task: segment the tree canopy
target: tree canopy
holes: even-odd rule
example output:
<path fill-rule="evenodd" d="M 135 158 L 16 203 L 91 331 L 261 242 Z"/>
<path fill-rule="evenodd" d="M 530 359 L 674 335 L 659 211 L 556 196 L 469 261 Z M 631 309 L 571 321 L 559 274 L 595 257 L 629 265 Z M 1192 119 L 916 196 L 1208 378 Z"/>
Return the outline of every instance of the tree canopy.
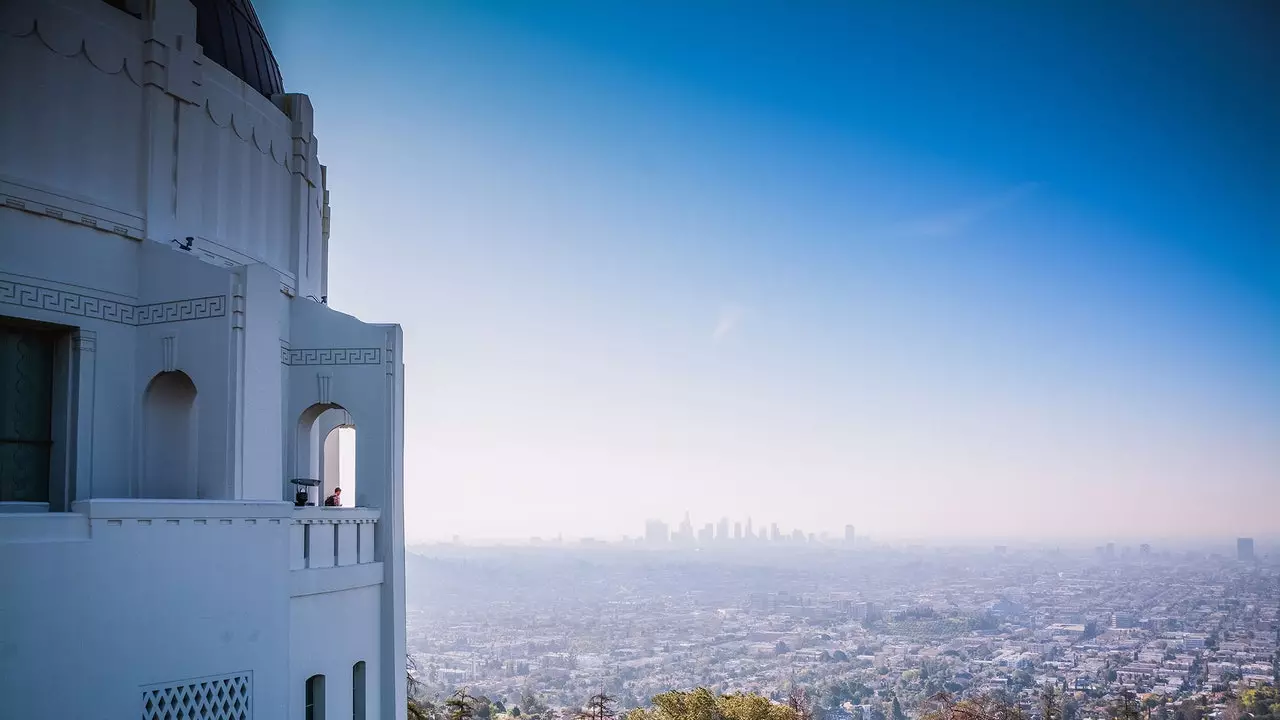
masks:
<path fill-rule="evenodd" d="M 798 712 L 788 706 L 779 704 L 759 695 L 740 693 L 728 695 L 716 695 L 704 687 L 689 691 L 674 691 L 661 694 L 653 697 L 653 707 L 636 709 L 627 713 L 624 720 L 800 720 Z"/>

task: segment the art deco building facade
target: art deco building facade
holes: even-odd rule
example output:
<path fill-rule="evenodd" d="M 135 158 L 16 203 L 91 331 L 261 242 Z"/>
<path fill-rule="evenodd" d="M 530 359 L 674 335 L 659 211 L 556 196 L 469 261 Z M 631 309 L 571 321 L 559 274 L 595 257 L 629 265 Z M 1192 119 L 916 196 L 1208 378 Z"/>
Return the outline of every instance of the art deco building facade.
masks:
<path fill-rule="evenodd" d="M 333 309 L 341 300 L 328 298 L 328 196 L 307 96 L 288 93 L 249 0 L 0 0 L 0 489 L 0 718 L 404 718 L 403 451 L 403 341 L 398 325 L 365 323 Z M 333 430 L 355 427 L 354 475 L 342 476 L 335 458 Z M 296 506 L 297 479 L 319 480 L 307 498 L 313 503 L 342 484 L 346 508 Z"/>

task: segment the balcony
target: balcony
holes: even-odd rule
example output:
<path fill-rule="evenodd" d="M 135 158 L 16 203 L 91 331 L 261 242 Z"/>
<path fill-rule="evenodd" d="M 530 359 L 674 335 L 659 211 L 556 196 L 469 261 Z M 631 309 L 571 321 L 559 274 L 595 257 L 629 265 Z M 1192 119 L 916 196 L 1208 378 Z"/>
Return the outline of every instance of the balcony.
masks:
<path fill-rule="evenodd" d="M 290 560 L 292 595 L 297 596 L 332 592 L 382 583 L 383 571 L 375 540 L 380 510 L 367 508 L 300 507 L 294 509 L 290 537 Z"/>
<path fill-rule="evenodd" d="M 206 535 L 212 530 L 236 532 L 236 527 L 260 529 L 278 526 L 281 531 L 289 519 L 290 506 L 286 503 L 242 500 L 193 500 L 171 499 L 95 498 L 73 502 L 72 512 L 48 512 L 46 504 L 26 503 L 27 507 L 15 508 L 12 502 L 0 507 L 0 543 L 85 541 L 97 539 L 107 542 L 153 542 L 168 545 L 222 540 L 223 535 Z M 235 535 L 237 543 L 247 535 Z"/>

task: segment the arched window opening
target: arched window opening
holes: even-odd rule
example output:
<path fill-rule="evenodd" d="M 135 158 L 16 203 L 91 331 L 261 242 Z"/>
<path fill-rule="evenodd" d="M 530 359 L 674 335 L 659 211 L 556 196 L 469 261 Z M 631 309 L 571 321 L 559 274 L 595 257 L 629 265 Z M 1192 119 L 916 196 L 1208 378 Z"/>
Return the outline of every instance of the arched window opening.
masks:
<path fill-rule="evenodd" d="M 196 406 L 197 392 L 195 385 L 185 373 L 177 371 L 159 373 L 150 382 L 144 394 L 142 479 L 140 496 L 147 498 L 194 499 L 198 497 L 198 435 Z"/>
<path fill-rule="evenodd" d="M 312 505 L 321 505 L 326 497 L 323 483 L 324 447 L 328 430 L 331 425 L 325 420 L 326 416 L 344 412 L 340 406 L 330 403 L 318 403 L 303 410 L 298 419 L 292 451 L 291 476 L 295 481 L 303 481 L 297 488 L 290 488 L 289 498 L 293 499 L 293 490 L 299 491 L 295 503 L 303 504 Z"/>
<path fill-rule="evenodd" d="M 341 424 L 329 430 L 323 442 L 321 464 L 321 478 L 325 499 L 334 496 L 336 490 L 340 489 L 340 507 L 356 507 L 357 478 L 355 471 L 356 436 L 357 430 L 353 425 L 347 424 L 351 416 L 342 410 Z M 328 419 L 327 415 L 322 420 Z"/>
<path fill-rule="evenodd" d="M 364 660 L 354 663 L 352 677 L 353 720 L 366 720 L 366 664 Z"/>
<path fill-rule="evenodd" d="M 306 681 L 305 720 L 325 720 L 325 676 L 321 674 L 310 676 Z"/>
<path fill-rule="evenodd" d="M 355 424 L 351 414 L 335 403 L 312 405 L 299 416 L 295 445 L 293 473 L 294 484 L 307 493 L 307 504 L 324 505 L 332 498 L 342 507 L 356 507 L 355 442 Z M 307 488 L 297 480 L 308 481 L 317 487 Z M 336 499 L 334 492 L 341 489 Z M 295 503 L 301 500 L 300 494 Z"/>

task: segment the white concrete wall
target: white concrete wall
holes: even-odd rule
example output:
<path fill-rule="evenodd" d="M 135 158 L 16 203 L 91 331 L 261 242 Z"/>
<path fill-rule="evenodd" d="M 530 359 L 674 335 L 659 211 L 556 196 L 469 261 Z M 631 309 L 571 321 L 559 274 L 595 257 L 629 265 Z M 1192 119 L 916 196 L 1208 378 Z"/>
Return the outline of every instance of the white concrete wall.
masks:
<path fill-rule="evenodd" d="M 29 200 L 50 202 L 69 212 L 85 210 L 108 227 L 119 223 L 134 237 L 141 237 L 145 207 L 144 184 L 138 181 L 145 173 L 141 22 L 101 2 L 45 3 L 43 7 L 20 0 L 8 0 L 0 8 L 0 67 L 24 69 L 0 74 L 0 107 L 5 108 L 0 144 L 0 188 L 23 193 Z M 40 32 L 30 32 L 38 20 Z M 95 122 L 85 122 L 90 112 Z"/>
<path fill-rule="evenodd" d="M 291 656 L 290 663 L 290 696 L 293 710 L 290 717 L 300 717 L 305 699 L 305 680 L 314 674 L 326 675 L 326 718 L 351 718 L 352 702 L 352 673 L 354 664 L 362 660 L 366 662 L 366 718 L 390 717 L 381 713 L 381 699 L 378 685 L 381 674 L 381 656 L 380 615 L 381 585 L 292 598 L 290 609 Z M 343 569 L 336 570 L 314 572 L 339 572 Z"/>
<path fill-rule="evenodd" d="M 241 671 L 252 671 L 255 718 L 285 718 L 289 704 L 290 611 L 288 563 L 288 536 L 291 508 L 284 504 L 171 503 L 156 501 L 93 501 L 76 507 L 89 516 L 90 540 L 0 544 L 0 575 L 6 587 L 0 597 L 0 704 L 4 717 L 138 718 L 142 686 Z"/>

